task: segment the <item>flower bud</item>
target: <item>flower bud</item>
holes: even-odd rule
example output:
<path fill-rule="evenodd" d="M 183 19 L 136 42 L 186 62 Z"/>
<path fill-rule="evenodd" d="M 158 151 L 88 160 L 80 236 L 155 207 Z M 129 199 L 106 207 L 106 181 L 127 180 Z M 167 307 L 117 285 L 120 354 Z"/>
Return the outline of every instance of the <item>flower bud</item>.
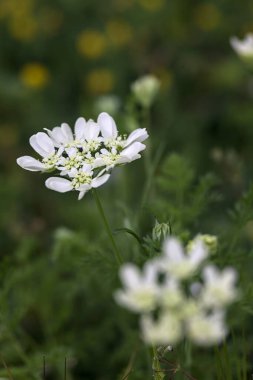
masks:
<path fill-rule="evenodd" d="M 155 225 L 152 231 L 152 239 L 155 241 L 163 241 L 169 234 L 170 236 L 171 229 L 169 224 L 167 223 L 159 223 L 156 219 L 155 224 Z"/>
<path fill-rule="evenodd" d="M 143 107 L 148 108 L 152 105 L 159 90 L 160 86 L 160 82 L 157 78 L 152 75 L 147 75 L 138 79 L 131 85 L 131 89 L 138 103 L 140 103 Z"/>
<path fill-rule="evenodd" d="M 209 253 L 212 255 L 216 253 L 217 251 L 218 241 L 217 236 L 213 235 L 205 234 L 198 234 L 195 238 L 188 243 L 187 248 L 188 251 L 191 250 L 196 242 L 197 239 L 201 239 L 207 248 Z"/>

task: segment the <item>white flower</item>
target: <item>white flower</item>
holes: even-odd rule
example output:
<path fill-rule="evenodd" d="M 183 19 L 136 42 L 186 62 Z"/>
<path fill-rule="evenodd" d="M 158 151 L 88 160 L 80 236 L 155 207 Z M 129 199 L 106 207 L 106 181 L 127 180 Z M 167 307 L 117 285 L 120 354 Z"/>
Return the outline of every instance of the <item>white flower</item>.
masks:
<path fill-rule="evenodd" d="M 159 90 L 160 86 L 160 82 L 157 78 L 152 75 L 145 75 L 134 82 L 131 87 L 133 93 L 138 102 L 144 107 L 150 107 L 152 104 Z"/>
<path fill-rule="evenodd" d="M 169 277 L 165 281 L 160 290 L 160 297 L 159 301 L 163 308 L 173 308 L 180 307 L 186 302 L 184 294 L 180 286 L 178 281 L 173 278 Z"/>
<path fill-rule="evenodd" d="M 225 325 L 224 316 L 223 312 L 217 312 L 217 311 L 209 315 L 203 313 L 199 313 L 192 317 L 187 320 L 186 325 L 186 329 L 188 337 L 195 343 L 202 346 L 210 346 L 221 342 L 225 337 L 227 333 L 227 329 Z"/>
<path fill-rule="evenodd" d="M 189 277 L 193 275 L 200 266 L 207 256 L 207 251 L 201 239 L 198 239 L 192 248 L 189 252 L 185 253 L 181 244 L 177 239 L 173 238 L 169 238 L 165 240 L 163 248 L 164 255 L 160 262 L 162 268 L 167 271 L 167 273 L 176 278 L 180 279 L 184 279 Z"/>
<path fill-rule="evenodd" d="M 143 275 L 140 271 L 135 265 L 131 264 L 127 264 L 123 265 L 120 271 L 120 275 L 122 282 L 125 287 L 125 290 L 118 290 L 115 294 L 115 298 L 118 303 L 122 305 L 135 312 L 148 312 L 152 310 L 156 307 L 158 299 L 159 288 L 156 282 L 157 280 L 157 267 L 155 262 L 150 262 L 145 265 L 143 271 Z"/>
<path fill-rule="evenodd" d="M 243 58 L 253 59 L 253 35 L 252 33 L 248 33 L 243 40 L 240 40 L 236 37 L 231 37 L 230 42 L 231 45 L 238 55 Z"/>
<path fill-rule="evenodd" d="M 158 320 L 154 320 L 150 315 L 144 315 L 141 319 L 141 325 L 142 335 L 145 342 L 152 345 L 163 345 L 174 344 L 178 343 L 182 336 L 183 332 L 182 323 L 180 319 L 179 319 L 177 315 L 170 312 L 164 312 L 159 315 Z"/>
<path fill-rule="evenodd" d="M 51 177 L 47 179 L 45 183 L 46 187 L 52 190 L 63 193 L 73 190 L 76 190 L 80 192 L 78 198 L 79 200 L 82 199 L 86 192 L 93 188 L 97 188 L 104 184 L 109 178 L 110 174 L 99 175 L 93 179 L 93 172 L 91 169 L 91 165 L 84 164 L 82 168 L 78 170 L 73 168 L 68 174 L 71 180 L 59 177 Z"/>
<path fill-rule="evenodd" d="M 27 170 L 32 171 L 49 171 L 55 168 L 57 162 L 63 151 L 60 149 L 56 151 L 54 144 L 51 138 L 44 132 L 40 132 L 35 135 L 31 136 L 30 140 L 30 144 L 37 153 L 42 157 L 42 161 L 37 160 L 32 157 L 28 156 L 23 156 L 18 158 L 17 161 L 18 165 Z"/>
<path fill-rule="evenodd" d="M 118 132 L 117 127 L 112 117 L 104 112 L 99 115 L 97 122 L 101 129 L 101 133 L 103 138 L 103 142 L 106 148 L 101 149 L 99 153 L 96 154 L 96 158 L 94 162 L 94 167 L 103 167 L 104 165 L 106 171 L 110 170 L 118 165 L 129 163 L 141 157 L 139 153 L 147 147 L 141 143 L 149 137 L 145 128 L 141 129 L 137 129 L 131 133 L 127 139 L 122 139 L 122 137 L 118 136 Z"/>
<path fill-rule="evenodd" d="M 216 267 L 209 265 L 200 268 L 207 256 L 207 250 L 201 237 L 195 239 L 189 250 L 185 252 L 178 239 L 174 238 L 167 238 L 164 243 L 162 257 L 147 261 L 142 272 L 133 264 L 124 265 L 120 272 L 121 279 L 125 289 L 117 291 L 115 298 L 121 305 L 135 312 L 140 313 L 142 337 L 147 344 L 158 345 L 176 344 L 182 338 L 189 339 L 198 345 L 209 346 L 221 342 L 227 334 L 227 328 L 225 322 L 225 307 L 237 298 L 238 292 L 235 288 L 236 273 L 233 268 L 227 268 L 220 272 Z M 201 270 L 204 281 L 201 283 L 193 282 L 197 269 Z"/>
<path fill-rule="evenodd" d="M 205 267 L 203 271 L 204 285 L 200 292 L 200 299 L 202 303 L 207 307 L 223 307 L 229 304 L 235 300 L 238 296 L 238 292 L 235 287 L 235 283 L 237 278 L 237 272 L 232 268 L 227 268 L 220 272 L 215 266 L 208 265 L 210 266 Z"/>
<path fill-rule="evenodd" d="M 119 135 L 115 122 L 111 116 L 103 111 L 98 117 L 97 123 L 92 120 L 86 121 L 83 117 L 78 118 L 75 124 L 73 133 L 69 125 L 63 122 L 60 127 L 56 127 L 51 130 L 46 129 L 47 133 L 40 132 L 30 138 L 30 143 L 34 150 L 42 157 L 41 161 L 29 156 L 24 156 L 17 159 L 18 165 L 27 170 L 34 171 L 49 171 L 58 170 L 58 174 L 62 177 L 51 177 L 46 182 L 46 186 L 51 189 L 60 192 L 65 192 L 73 190 L 79 191 L 79 199 L 81 199 L 86 192 L 93 188 L 99 187 L 109 179 L 111 170 L 116 166 L 131 162 L 141 157 L 140 153 L 146 147 L 142 142 L 148 138 L 147 129 L 137 129 L 131 133 L 128 137 Z"/>

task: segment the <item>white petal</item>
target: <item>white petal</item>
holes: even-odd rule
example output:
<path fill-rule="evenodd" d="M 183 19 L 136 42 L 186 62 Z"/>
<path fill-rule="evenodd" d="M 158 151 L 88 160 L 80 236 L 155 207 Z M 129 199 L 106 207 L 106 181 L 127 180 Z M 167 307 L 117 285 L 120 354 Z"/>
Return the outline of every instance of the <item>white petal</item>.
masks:
<path fill-rule="evenodd" d="M 81 200 L 83 198 L 87 191 L 80 191 L 78 196 L 78 200 Z"/>
<path fill-rule="evenodd" d="M 145 149 L 146 147 L 145 145 L 139 142 L 135 142 L 126 148 L 121 152 L 121 156 L 127 156 L 131 161 L 133 157 L 134 157 L 141 151 Z"/>
<path fill-rule="evenodd" d="M 47 179 L 45 183 L 46 187 L 52 190 L 63 193 L 70 191 L 73 189 L 72 183 L 68 180 L 63 178 L 57 177 L 51 177 Z"/>
<path fill-rule="evenodd" d="M 144 267 L 144 271 L 145 279 L 147 284 L 154 284 L 158 274 L 158 266 L 155 261 L 149 261 L 151 262 L 147 262 Z"/>
<path fill-rule="evenodd" d="M 82 171 L 88 173 L 90 173 L 92 171 L 92 167 L 91 164 L 84 164 L 82 167 Z"/>
<path fill-rule="evenodd" d="M 74 128 L 75 133 L 75 137 L 77 140 L 81 140 L 84 136 L 84 132 L 86 125 L 86 120 L 82 117 L 81 117 L 77 119 Z"/>
<path fill-rule="evenodd" d="M 92 187 L 95 188 L 99 187 L 105 183 L 106 182 L 107 182 L 110 176 L 110 174 L 105 174 L 92 180 Z"/>
<path fill-rule="evenodd" d="M 61 128 L 62 127 L 55 127 L 54 129 L 53 127 L 52 133 L 51 131 L 53 137 L 57 143 L 62 144 L 64 144 L 66 141 L 66 137 L 65 137 Z"/>
<path fill-rule="evenodd" d="M 47 152 L 48 155 L 55 153 L 54 145 L 51 139 L 47 134 L 43 132 L 40 132 L 36 134 L 36 137 L 38 145 Z"/>
<path fill-rule="evenodd" d="M 53 142 L 49 136 L 45 133 L 44 132 L 40 132 L 35 135 L 31 136 L 30 140 L 29 140 L 31 145 L 35 151 L 37 151 L 41 156 L 46 157 L 50 155 L 55 153 L 54 143 Z"/>
<path fill-rule="evenodd" d="M 216 282 L 216 280 L 218 277 L 218 273 L 216 267 L 213 265 L 207 265 L 203 270 L 203 277 L 205 281 L 205 282 L 209 283 Z"/>
<path fill-rule="evenodd" d="M 66 139 L 66 143 L 67 142 L 73 141 L 73 135 L 72 131 L 70 127 L 67 123 L 62 123 L 61 125 L 61 129 Z"/>
<path fill-rule="evenodd" d="M 120 277 L 122 281 L 122 282 L 126 287 L 130 289 L 134 289 L 138 287 L 141 283 L 140 272 L 138 268 L 134 265 L 129 263 L 130 264 L 125 264 L 121 267 L 120 272 Z"/>
<path fill-rule="evenodd" d="M 148 134 L 145 128 L 139 128 L 135 130 L 129 135 L 129 136 L 126 141 L 126 142 L 125 146 L 127 147 L 128 146 L 134 142 L 136 141 L 141 142 L 147 139 L 148 138 Z"/>
<path fill-rule="evenodd" d="M 105 166 L 105 163 L 104 159 L 100 158 L 96 158 L 93 163 L 92 166 L 93 168 L 102 167 L 100 166 Z"/>
<path fill-rule="evenodd" d="M 84 132 L 84 136 L 87 141 L 94 140 L 98 137 L 100 130 L 100 128 L 98 124 L 91 120 L 89 120 L 86 125 L 86 127 Z"/>
<path fill-rule="evenodd" d="M 55 133 L 52 131 L 46 128 L 43 129 L 46 131 L 53 142 L 55 147 L 59 147 L 61 143 L 56 137 L 55 139 Z"/>
<path fill-rule="evenodd" d="M 197 238 L 195 243 L 193 247 L 189 252 L 190 260 L 191 262 L 197 264 L 201 262 L 208 256 L 208 252 L 206 247 L 201 239 Z"/>
<path fill-rule="evenodd" d="M 168 258 L 174 262 L 178 262 L 182 261 L 185 257 L 181 243 L 175 238 L 170 238 L 166 239 L 163 246 L 163 250 L 165 254 Z"/>
<path fill-rule="evenodd" d="M 98 120 L 97 121 L 101 129 L 102 136 L 105 138 L 116 138 L 118 133 L 116 125 L 112 117 L 108 114 L 104 112 L 98 116 Z"/>
<path fill-rule="evenodd" d="M 24 169 L 31 171 L 44 171 L 45 169 L 45 165 L 40 162 L 32 157 L 28 156 L 22 156 L 17 159 L 17 164 Z"/>
<path fill-rule="evenodd" d="M 78 190 L 79 191 L 80 191 L 78 198 L 78 200 L 81 200 L 86 193 L 91 189 L 91 186 L 87 184 L 84 184 L 80 186 Z"/>
<path fill-rule="evenodd" d="M 32 135 L 34 136 L 31 136 L 29 140 L 30 144 L 35 151 L 43 157 L 45 157 L 49 154 L 38 144 L 37 140 L 37 136 L 36 135 Z"/>
<path fill-rule="evenodd" d="M 69 148 L 67 148 L 66 151 L 69 157 L 71 158 L 75 157 L 77 153 L 77 149 L 73 147 Z"/>

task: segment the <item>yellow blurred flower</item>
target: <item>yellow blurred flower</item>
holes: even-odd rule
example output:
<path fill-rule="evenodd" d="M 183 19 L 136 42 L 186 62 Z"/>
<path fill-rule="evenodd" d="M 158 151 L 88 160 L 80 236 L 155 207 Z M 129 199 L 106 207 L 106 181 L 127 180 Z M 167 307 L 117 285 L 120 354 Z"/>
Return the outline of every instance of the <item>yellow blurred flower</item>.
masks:
<path fill-rule="evenodd" d="M 76 45 L 78 52 L 88 58 L 93 59 L 98 58 L 103 55 L 106 49 L 107 43 L 105 36 L 100 32 L 94 29 L 89 29 L 91 30 L 86 30 L 80 33 L 77 37 L 76 41 Z"/>
<path fill-rule="evenodd" d="M 1 0 L 0 3 L 0 17 L 14 17 L 21 12 L 23 13 L 30 14 L 33 8 L 34 4 L 33 0 L 21 0 L 23 1 L 17 0 Z"/>
<path fill-rule="evenodd" d="M 152 12 L 153 11 L 157 11 L 161 9 L 165 4 L 165 0 L 138 0 L 139 3 L 144 9 Z"/>
<path fill-rule="evenodd" d="M 33 39 L 36 35 L 38 31 L 38 22 L 35 17 L 33 12 L 34 4 L 34 0 L 21 0 L 23 1 L 15 0 L 1 0 L 0 5 L 0 18 L 6 18 L 7 25 L 11 35 L 15 38 L 19 40 L 29 40 Z"/>
<path fill-rule="evenodd" d="M 107 34 L 110 41 L 114 46 L 123 46 L 128 44 L 131 40 L 133 36 L 133 32 L 131 26 L 127 23 L 123 21 L 119 20 L 111 20 L 113 21 L 109 21 L 106 27 Z"/>
<path fill-rule="evenodd" d="M 205 31 L 209 31 L 215 29 L 219 24 L 221 20 L 221 14 L 219 10 L 214 4 L 210 3 L 203 3 L 205 4 L 201 4 L 195 9 L 194 16 L 195 22 L 198 27 L 202 30 Z"/>
<path fill-rule="evenodd" d="M 20 78 L 24 85 L 31 88 L 42 88 L 46 86 L 49 80 L 50 75 L 48 69 L 43 65 L 39 63 L 33 62 L 35 63 L 30 63 L 23 66 L 20 72 Z"/>
<path fill-rule="evenodd" d="M 115 78 L 111 70 L 109 70 L 105 68 L 100 68 L 102 69 L 97 69 L 93 70 L 87 75 L 86 79 L 86 83 L 85 83 L 90 93 L 95 94 L 102 94 L 110 92 L 113 89 L 115 81 Z"/>
<path fill-rule="evenodd" d="M 10 20 L 9 26 L 10 32 L 14 38 L 24 41 L 29 41 L 36 37 L 38 30 L 38 26 L 37 22 L 34 18 L 30 17 L 25 18 L 21 17 L 15 17 Z"/>

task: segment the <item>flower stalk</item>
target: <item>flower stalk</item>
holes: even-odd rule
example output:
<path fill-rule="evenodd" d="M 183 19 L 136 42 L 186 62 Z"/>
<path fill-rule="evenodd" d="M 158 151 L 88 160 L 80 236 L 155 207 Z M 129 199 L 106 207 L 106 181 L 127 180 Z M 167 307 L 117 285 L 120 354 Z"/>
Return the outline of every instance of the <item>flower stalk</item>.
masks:
<path fill-rule="evenodd" d="M 92 191 L 97 207 L 102 219 L 105 226 L 106 231 L 110 240 L 112 245 L 115 258 L 116 261 L 119 266 L 123 263 L 123 260 L 116 244 L 111 228 L 107 219 L 102 205 L 96 190 L 94 189 L 92 189 Z"/>

